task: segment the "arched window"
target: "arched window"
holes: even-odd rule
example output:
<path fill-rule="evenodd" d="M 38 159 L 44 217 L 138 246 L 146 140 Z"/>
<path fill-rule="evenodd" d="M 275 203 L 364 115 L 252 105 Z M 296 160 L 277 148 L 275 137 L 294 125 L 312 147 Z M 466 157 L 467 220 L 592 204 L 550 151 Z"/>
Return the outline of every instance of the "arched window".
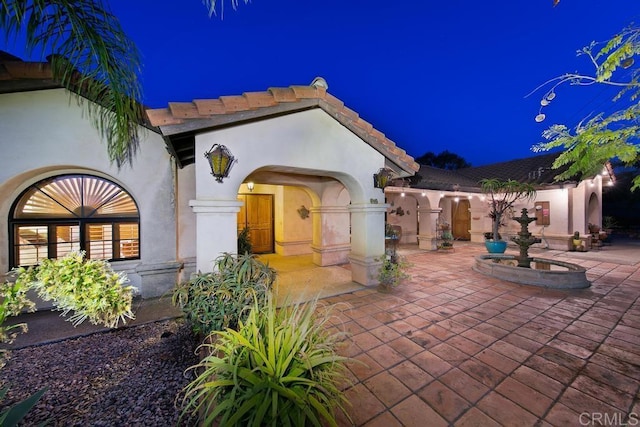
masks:
<path fill-rule="evenodd" d="M 11 267 L 35 265 L 45 258 L 60 258 L 73 251 L 84 250 L 88 259 L 118 260 L 139 258 L 139 214 L 137 206 L 132 197 L 121 187 L 105 179 L 88 175 L 63 175 L 46 179 L 31 186 L 15 201 L 9 219 L 10 231 L 10 261 Z"/>

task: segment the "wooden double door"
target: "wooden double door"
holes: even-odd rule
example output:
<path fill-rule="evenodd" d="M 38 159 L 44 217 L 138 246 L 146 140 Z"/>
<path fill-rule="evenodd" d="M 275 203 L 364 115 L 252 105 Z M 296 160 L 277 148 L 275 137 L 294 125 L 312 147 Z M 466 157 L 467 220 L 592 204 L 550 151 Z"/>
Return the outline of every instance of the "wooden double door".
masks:
<path fill-rule="evenodd" d="M 238 194 L 238 200 L 244 202 L 238 213 L 238 233 L 242 231 L 245 227 L 249 227 L 250 233 L 250 238 L 253 253 L 272 253 L 274 249 L 273 195 L 269 194 Z"/>

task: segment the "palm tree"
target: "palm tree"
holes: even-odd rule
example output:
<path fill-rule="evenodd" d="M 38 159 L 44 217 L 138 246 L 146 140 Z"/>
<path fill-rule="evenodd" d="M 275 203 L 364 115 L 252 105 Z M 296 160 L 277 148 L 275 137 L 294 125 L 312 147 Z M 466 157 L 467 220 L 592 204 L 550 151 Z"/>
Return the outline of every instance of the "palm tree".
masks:
<path fill-rule="evenodd" d="M 50 49 L 55 53 L 47 58 L 50 62 L 54 79 L 71 92 L 79 104 L 84 106 L 93 124 L 106 141 L 109 158 L 119 166 L 132 160 L 139 143 L 138 126 L 143 116 L 143 110 L 139 102 L 142 93 L 138 75 L 140 68 L 140 57 L 137 49 L 125 34 L 116 17 L 111 13 L 102 0 L 0 0 L 0 26 L 7 40 L 22 34 L 26 34 L 26 47 L 28 51 Z"/>

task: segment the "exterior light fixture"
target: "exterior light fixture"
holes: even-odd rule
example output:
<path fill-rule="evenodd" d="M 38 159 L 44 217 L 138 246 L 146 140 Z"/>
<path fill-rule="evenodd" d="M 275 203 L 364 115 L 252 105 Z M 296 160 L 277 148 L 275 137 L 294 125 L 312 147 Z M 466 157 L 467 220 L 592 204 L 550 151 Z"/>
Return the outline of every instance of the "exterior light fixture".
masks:
<path fill-rule="evenodd" d="M 233 164 L 236 160 L 227 147 L 220 144 L 214 144 L 209 151 L 204 154 L 210 165 L 211 169 L 211 173 L 218 183 L 222 183 L 224 178 L 228 177 L 229 172 Z"/>
<path fill-rule="evenodd" d="M 405 193 L 403 192 L 402 191 L 400 195 L 402 196 L 400 197 L 405 197 Z"/>
<path fill-rule="evenodd" d="M 421 194 L 422 197 L 425 197 L 426 196 L 426 192 L 423 191 Z"/>
<path fill-rule="evenodd" d="M 378 188 L 383 189 L 388 185 L 390 180 L 392 176 L 392 171 L 387 168 L 380 168 L 377 174 L 373 174 L 374 188 Z"/>
<path fill-rule="evenodd" d="M 460 199 L 459 197 L 455 197 L 454 200 L 454 202 L 458 203 Z"/>
<path fill-rule="evenodd" d="M 251 181 L 247 183 L 247 187 L 250 192 L 252 192 L 254 190 L 254 186 L 255 186 L 254 182 Z"/>

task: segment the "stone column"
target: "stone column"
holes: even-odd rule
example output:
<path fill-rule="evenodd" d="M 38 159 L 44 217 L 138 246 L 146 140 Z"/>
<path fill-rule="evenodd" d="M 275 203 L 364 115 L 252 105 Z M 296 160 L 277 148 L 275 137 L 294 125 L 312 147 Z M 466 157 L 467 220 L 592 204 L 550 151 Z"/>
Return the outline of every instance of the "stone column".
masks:
<path fill-rule="evenodd" d="M 313 241 L 311 247 L 313 251 L 313 261 L 316 265 L 325 266 L 341 264 L 345 263 L 349 261 L 349 253 L 351 249 L 350 236 L 350 216 L 348 206 L 320 206 L 310 208 L 313 224 Z"/>
<path fill-rule="evenodd" d="M 442 210 L 441 208 L 431 209 L 433 208 L 419 208 L 419 219 L 420 217 L 418 241 L 420 249 L 435 250 L 437 249 L 437 232 L 436 228 L 438 216 Z"/>
<path fill-rule="evenodd" d="M 385 252 L 384 229 L 384 216 L 388 207 L 387 204 L 353 204 L 348 207 L 351 214 L 351 253 L 349 257 L 351 264 L 353 281 L 368 286 L 373 286 L 378 284 L 378 272 Z"/>
<path fill-rule="evenodd" d="M 189 204 L 196 215 L 196 271 L 207 272 L 212 272 L 214 262 L 223 252 L 237 253 L 237 215 L 243 202 L 236 200 L 191 200 Z"/>

